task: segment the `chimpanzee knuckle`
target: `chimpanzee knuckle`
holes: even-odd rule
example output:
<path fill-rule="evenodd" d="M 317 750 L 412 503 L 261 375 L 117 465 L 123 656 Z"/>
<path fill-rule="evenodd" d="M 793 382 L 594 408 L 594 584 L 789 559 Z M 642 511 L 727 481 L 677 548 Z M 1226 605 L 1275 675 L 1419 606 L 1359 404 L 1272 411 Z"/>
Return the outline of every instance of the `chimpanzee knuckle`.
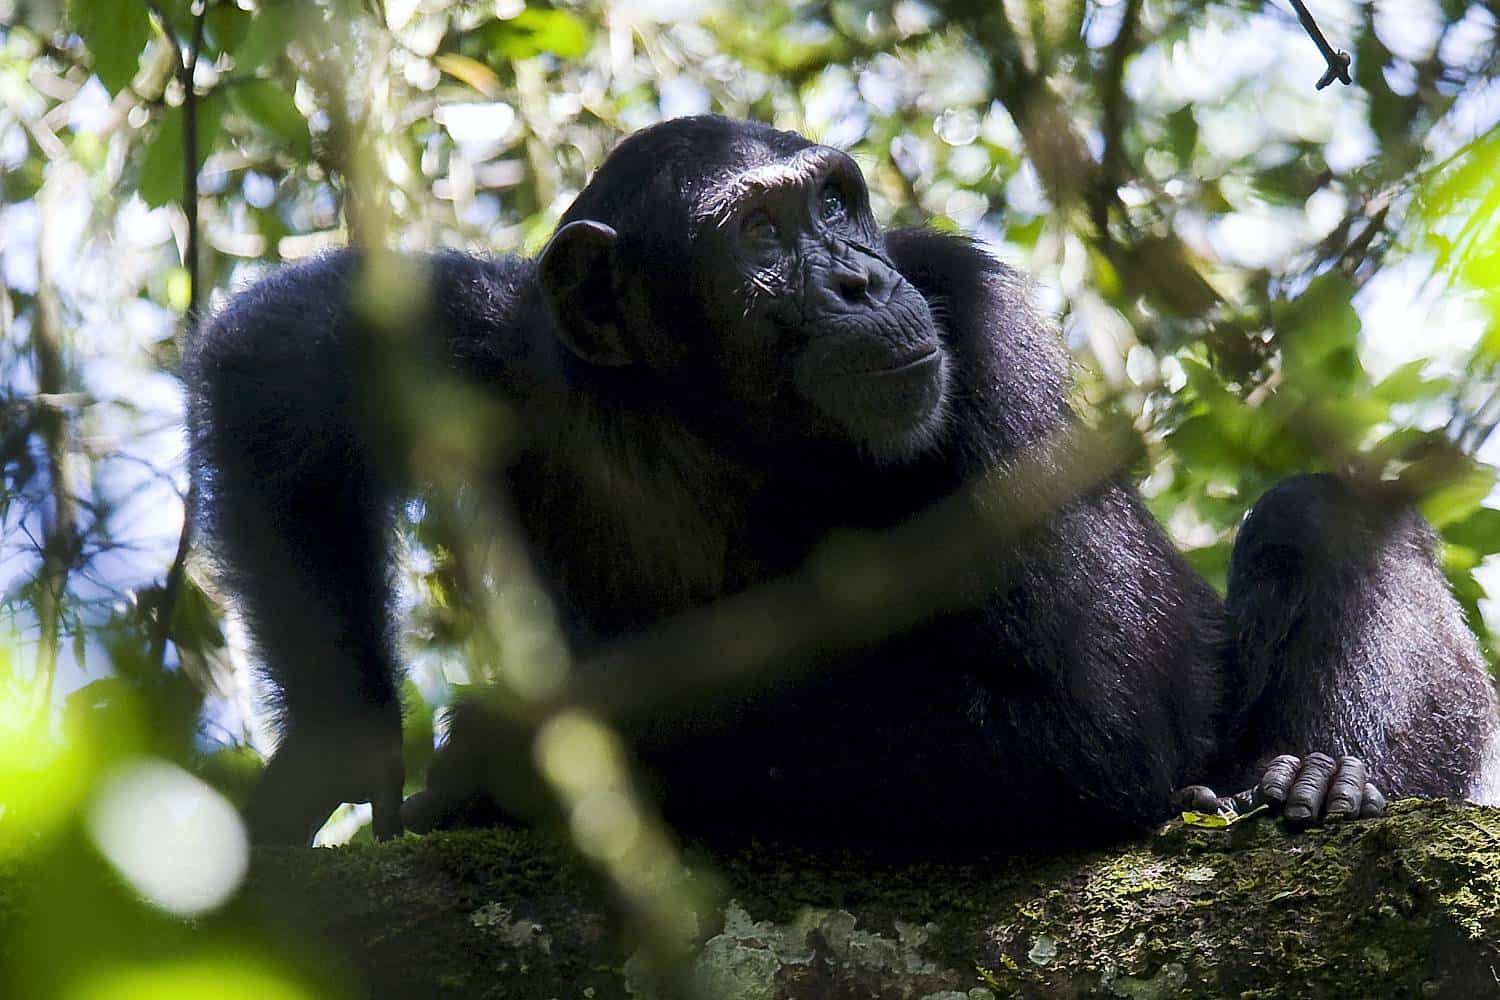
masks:
<path fill-rule="evenodd" d="M 1175 797 L 1177 808 L 1184 810 L 1200 812 L 1215 812 L 1219 806 L 1219 798 L 1210 787 L 1203 785 L 1191 785 L 1178 790 Z"/>
<path fill-rule="evenodd" d="M 1359 815 L 1362 818 L 1374 818 L 1382 815 L 1387 804 L 1385 796 L 1375 784 L 1367 782 L 1364 789 Z"/>
<path fill-rule="evenodd" d="M 1314 767 L 1320 770 L 1326 770 L 1331 772 L 1336 765 L 1336 763 L 1332 757 L 1326 754 L 1319 752 L 1314 752 L 1307 755 L 1303 758 L 1303 768 Z"/>
<path fill-rule="evenodd" d="M 1279 755 L 1266 766 L 1259 786 L 1262 797 L 1274 803 L 1283 802 L 1298 772 L 1301 762 L 1300 758 L 1293 755 Z"/>

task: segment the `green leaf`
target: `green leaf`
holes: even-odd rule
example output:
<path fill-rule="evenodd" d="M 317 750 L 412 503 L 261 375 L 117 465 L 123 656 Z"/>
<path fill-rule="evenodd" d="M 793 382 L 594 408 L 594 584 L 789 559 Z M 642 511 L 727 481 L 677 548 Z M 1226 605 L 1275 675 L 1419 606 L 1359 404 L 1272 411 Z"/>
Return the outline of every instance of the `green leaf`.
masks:
<path fill-rule="evenodd" d="M 587 51 L 589 40 L 588 32 L 583 22 L 573 14 L 559 10 L 541 10 L 528 8 L 512 19 L 492 21 L 486 28 L 485 33 L 491 55 L 499 61 L 516 61 L 547 53 L 566 59 L 577 59 Z"/>
<path fill-rule="evenodd" d="M 1185 167 L 1191 164 L 1193 154 L 1197 144 L 1199 128 L 1196 118 L 1194 105 L 1188 104 L 1166 116 L 1167 137 L 1170 148 L 1178 163 Z"/>
<path fill-rule="evenodd" d="M 266 79 L 256 79 L 232 88 L 229 92 L 231 106 L 256 126 L 276 137 L 291 147 L 295 156 L 304 159 L 310 155 L 311 141 L 307 122 L 295 105 L 291 94 L 275 81 Z"/>
<path fill-rule="evenodd" d="M 264 763 L 259 754 L 249 746 L 240 745 L 222 748 L 206 755 L 195 764 L 198 775 L 233 802 L 236 806 L 243 807 L 264 770 Z"/>
<path fill-rule="evenodd" d="M 254 19 L 251 13 L 240 9 L 230 0 L 222 0 L 209 7 L 205 14 L 208 41 L 220 52 L 233 52 L 242 44 L 247 35 Z"/>
<path fill-rule="evenodd" d="M 1294 302 L 1274 312 L 1279 335 L 1288 380 L 1302 388 L 1324 391 L 1346 390 L 1353 387 L 1362 371 L 1358 359 L 1358 336 L 1362 323 L 1352 304 L 1353 286 L 1341 272 L 1331 271 L 1317 277 Z"/>
<path fill-rule="evenodd" d="M 1450 523 L 1444 528 L 1443 535 L 1446 541 L 1472 549 L 1481 554 L 1500 552 L 1500 510 L 1482 507 L 1464 518 Z"/>
<path fill-rule="evenodd" d="M 1474 515 L 1480 508 L 1482 502 L 1494 488 L 1496 472 L 1493 468 L 1476 464 L 1448 481 L 1424 497 L 1419 503 L 1420 510 L 1432 525 L 1441 529 Z"/>
<path fill-rule="evenodd" d="M 264 3 L 252 18 L 242 40 L 230 50 L 237 70 L 241 72 L 252 72 L 282 55 L 291 39 L 296 35 L 301 21 L 299 8 L 290 4 L 278 4 Z"/>
<path fill-rule="evenodd" d="M 184 172 L 185 114 L 182 106 L 165 109 L 141 160 L 138 191 L 149 206 L 158 207 L 174 202 L 180 202 L 184 193 Z M 198 125 L 196 162 L 199 169 L 217 140 L 221 129 L 220 110 L 221 103 L 217 93 L 198 100 L 196 118 Z"/>
<path fill-rule="evenodd" d="M 1230 543 L 1226 541 L 1190 549 L 1183 552 L 1184 557 L 1192 567 L 1222 594 L 1227 589 L 1227 576 L 1232 547 Z"/>
<path fill-rule="evenodd" d="M 71 0 L 68 6 L 68 21 L 77 31 L 91 54 L 93 71 L 112 94 L 124 89 L 132 80 L 138 70 L 140 57 L 151 37 L 151 28 L 146 4 L 119 0 Z"/>
<path fill-rule="evenodd" d="M 1388 403 L 1404 403 L 1441 396 L 1453 390 L 1451 380 L 1443 378 L 1423 378 L 1423 372 L 1429 362 L 1425 357 L 1400 366 L 1379 382 L 1372 391 L 1373 396 Z"/>
<path fill-rule="evenodd" d="M 402 732 L 403 762 L 409 791 L 416 791 L 425 785 L 425 776 L 434 752 L 434 711 L 415 683 L 408 679 L 403 682 L 400 694 L 403 724 Z"/>

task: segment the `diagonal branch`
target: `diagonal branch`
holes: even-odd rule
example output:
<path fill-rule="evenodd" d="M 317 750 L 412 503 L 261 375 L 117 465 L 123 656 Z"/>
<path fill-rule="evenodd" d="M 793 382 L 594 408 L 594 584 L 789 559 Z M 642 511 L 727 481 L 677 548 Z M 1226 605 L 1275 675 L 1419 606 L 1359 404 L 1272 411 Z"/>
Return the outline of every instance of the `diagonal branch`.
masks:
<path fill-rule="evenodd" d="M 1343 50 L 1334 49 L 1327 40 L 1310 12 L 1302 0 L 1289 0 L 1305 30 L 1317 46 L 1327 65 L 1325 73 L 1316 84 L 1316 89 L 1320 90 L 1326 88 L 1336 79 L 1346 85 L 1353 83 L 1350 74 L 1351 55 Z"/>

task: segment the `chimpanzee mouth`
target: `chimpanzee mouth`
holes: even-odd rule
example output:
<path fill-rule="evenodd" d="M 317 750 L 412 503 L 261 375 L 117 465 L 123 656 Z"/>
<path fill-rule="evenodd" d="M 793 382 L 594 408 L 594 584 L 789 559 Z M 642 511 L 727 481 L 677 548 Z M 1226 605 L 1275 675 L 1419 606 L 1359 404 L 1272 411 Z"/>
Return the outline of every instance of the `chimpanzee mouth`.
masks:
<path fill-rule="evenodd" d="M 884 350 L 873 350 L 866 344 L 864 350 L 840 352 L 845 355 L 832 362 L 824 353 L 822 372 L 805 365 L 799 372 L 799 390 L 838 430 L 838 435 L 856 442 L 868 455 L 880 461 L 902 461 L 921 453 L 937 440 L 945 423 L 949 374 L 941 344 L 929 344 L 896 351 L 883 344 Z"/>
<path fill-rule="evenodd" d="M 941 363 L 940 353 L 937 346 L 933 345 L 923 353 L 890 366 L 853 370 L 842 373 L 847 376 L 877 379 L 913 375 L 931 375 L 933 370 Z"/>

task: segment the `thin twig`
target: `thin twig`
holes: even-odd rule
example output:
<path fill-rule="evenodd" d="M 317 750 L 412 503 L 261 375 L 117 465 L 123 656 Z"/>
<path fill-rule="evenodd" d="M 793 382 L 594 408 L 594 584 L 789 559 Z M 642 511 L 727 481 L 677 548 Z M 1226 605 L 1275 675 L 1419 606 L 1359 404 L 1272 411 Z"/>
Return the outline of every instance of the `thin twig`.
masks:
<path fill-rule="evenodd" d="M 1289 0 L 1297 15 L 1304 29 L 1317 46 L 1327 65 L 1325 73 L 1316 84 L 1316 89 L 1320 90 L 1326 88 L 1336 79 L 1346 85 L 1353 83 L 1350 73 L 1351 55 L 1343 50 L 1334 49 L 1326 39 L 1312 15 L 1302 0 Z"/>
<path fill-rule="evenodd" d="M 197 97 L 194 79 L 203 42 L 207 5 L 204 1 L 193 15 L 192 36 L 187 52 L 179 55 L 178 63 L 180 77 L 184 90 L 184 180 L 183 203 L 187 229 L 185 253 L 189 280 L 189 301 L 186 313 L 186 325 L 189 330 L 198 322 L 201 303 L 199 256 L 198 178 L 197 171 L 198 160 Z M 160 669 L 164 663 L 165 650 L 184 580 L 186 560 L 192 544 L 192 518 L 196 490 L 191 484 L 184 505 L 183 521 L 175 554 L 164 583 L 155 620 L 152 625 L 148 661 Z M 152 0 L 147 0 L 160 17 L 162 13 Z M 171 26 L 163 19 L 164 28 L 171 34 Z"/>
<path fill-rule="evenodd" d="M 1100 87 L 1103 110 L 1102 123 L 1103 149 L 1100 161 L 1099 180 L 1093 193 L 1092 206 L 1097 237 L 1107 241 L 1109 212 L 1118 202 L 1118 190 L 1123 163 L 1121 144 L 1124 125 L 1126 99 L 1123 86 L 1124 66 L 1135 47 L 1135 35 L 1143 4 L 1142 0 L 1127 0 L 1116 36 L 1109 49 Z"/>

